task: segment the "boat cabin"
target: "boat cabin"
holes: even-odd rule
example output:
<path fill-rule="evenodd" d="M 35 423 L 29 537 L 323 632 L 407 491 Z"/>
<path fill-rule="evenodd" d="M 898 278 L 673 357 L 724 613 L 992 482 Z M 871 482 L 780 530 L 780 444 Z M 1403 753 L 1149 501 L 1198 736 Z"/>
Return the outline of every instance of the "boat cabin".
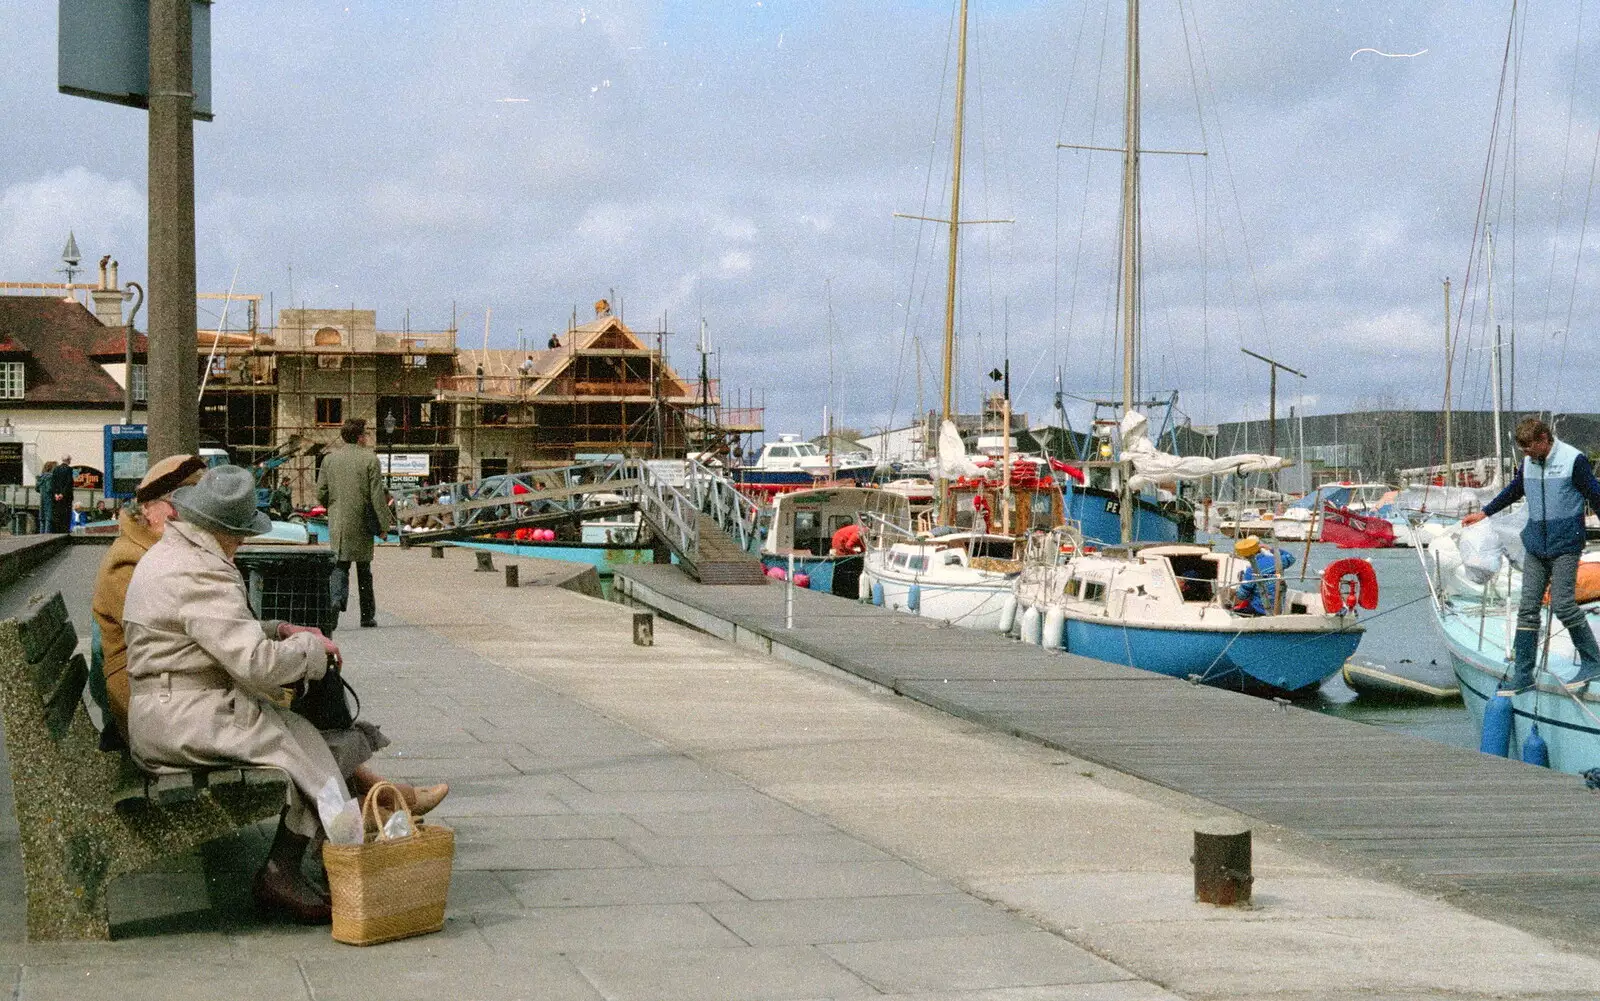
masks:
<path fill-rule="evenodd" d="M 850 524 L 859 524 L 862 515 L 871 515 L 870 521 L 881 521 L 907 532 L 911 521 L 909 504 L 903 495 L 872 488 L 828 487 L 796 491 L 776 496 L 773 501 L 772 523 L 762 547 L 762 552 L 771 555 L 830 555 L 833 534 Z M 871 525 L 862 525 L 863 540 L 871 529 Z"/>

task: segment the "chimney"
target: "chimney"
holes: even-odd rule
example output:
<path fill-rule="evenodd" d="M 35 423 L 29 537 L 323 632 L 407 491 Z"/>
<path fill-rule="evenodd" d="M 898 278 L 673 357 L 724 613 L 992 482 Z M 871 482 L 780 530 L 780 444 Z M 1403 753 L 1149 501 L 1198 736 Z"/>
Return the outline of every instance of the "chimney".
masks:
<path fill-rule="evenodd" d="M 123 305 L 125 297 L 123 291 L 118 287 L 117 264 L 108 255 L 100 261 L 100 288 L 90 292 L 94 314 L 101 323 L 109 327 L 119 327 L 123 325 Z"/>

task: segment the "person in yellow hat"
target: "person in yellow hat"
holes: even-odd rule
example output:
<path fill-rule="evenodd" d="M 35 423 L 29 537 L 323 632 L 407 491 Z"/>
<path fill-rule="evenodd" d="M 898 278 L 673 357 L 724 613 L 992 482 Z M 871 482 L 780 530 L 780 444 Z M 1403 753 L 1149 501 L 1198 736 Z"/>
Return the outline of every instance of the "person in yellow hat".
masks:
<path fill-rule="evenodd" d="M 1240 583 L 1235 592 L 1234 613 L 1256 616 L 1271 614 L 1276 611 L 1280 576 L 1295 562 L 1293 555 L 1285 550 L 1262 546 L 1259 536 L 1251 535 L 1235 540 L 1234 555 L 1247 563 Z"/>

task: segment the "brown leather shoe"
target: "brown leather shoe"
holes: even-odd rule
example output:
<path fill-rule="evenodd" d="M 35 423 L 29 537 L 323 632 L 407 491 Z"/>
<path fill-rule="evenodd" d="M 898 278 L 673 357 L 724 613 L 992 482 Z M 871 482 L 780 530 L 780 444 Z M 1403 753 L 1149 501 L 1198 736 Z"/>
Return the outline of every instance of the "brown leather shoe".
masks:
<path fill-rule="evenodd" d="M 270 858 L 257 873 L 253 882 L 253 895 L 257 905 L 263 912 L 287 918 L 301 924 L 318 925 L 331 923 L 331 901 L 322 894 L 299 873 L 288 871 Z"/>
<path fill-rule="evenodd" d="M 420 788 L 409 785 L 402 787 L 402 793 L 412 814 L 416 816 L 422 816 L 437 807 L 449 793 L 448 783 L 441 783 L 433 786 Z"/>

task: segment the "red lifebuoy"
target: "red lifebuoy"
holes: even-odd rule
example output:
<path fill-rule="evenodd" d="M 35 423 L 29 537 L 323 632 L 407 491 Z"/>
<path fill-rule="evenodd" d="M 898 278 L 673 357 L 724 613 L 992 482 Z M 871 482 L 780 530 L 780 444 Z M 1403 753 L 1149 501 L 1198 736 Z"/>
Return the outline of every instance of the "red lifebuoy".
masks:
<path fill-rule="evenodd" d="M 1357 606 L 1369 610 L 1377 609 L 1379 589 L 1374 567 L 1370 561 L 1362 558 L 1344 558 L 1331 563 L 1323 573 L 1321 583 L 1321 596 L 1324 609 L 1329 611 L 1348 610 Z"/>

